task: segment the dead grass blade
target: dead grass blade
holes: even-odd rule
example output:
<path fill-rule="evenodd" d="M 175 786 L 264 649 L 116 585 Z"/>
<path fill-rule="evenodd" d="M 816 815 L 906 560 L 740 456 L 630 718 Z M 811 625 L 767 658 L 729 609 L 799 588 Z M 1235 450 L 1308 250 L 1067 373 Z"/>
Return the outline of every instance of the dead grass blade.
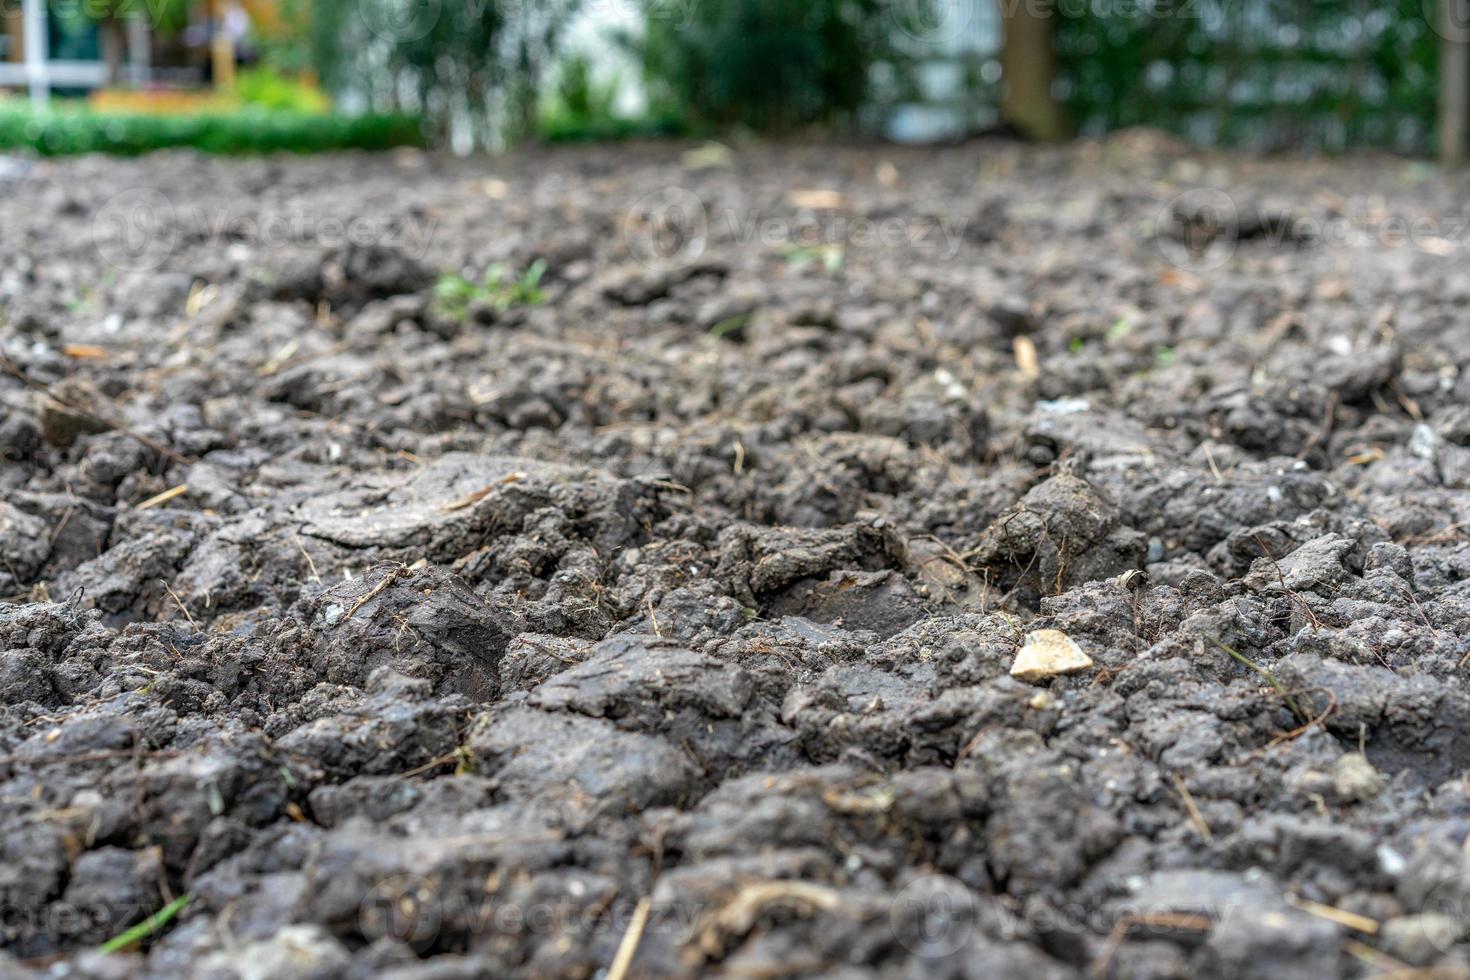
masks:
<path fill-rule="evenodd" d="M 58 395 L 52 391 L 50 386 L 31 378 L 18 364 L 5 354 L 0 353 L 0 369 L 34 390 L 41 392 L 58 404 L 107 428 L 123 433 L 146 447 L 180 465 L 189 466 L 197 461 L 184 455 L 156 440 L 137 432 L 118 420 L 101 416 L 74 401 Z"/>
<path fill-rule="evenodd" d="M 481 489 L 470 492 L 441 508 L 445 512 L 454 512 L 471 507 L 483 500 L 501 486 L 520 481 L 525 478 L 525 474 L 521 472 L 514 472 Z"/>
<path fill-rule="evenodd" d="M 135 506 L 134 510 L 141 511 L 160 506 L 181 496 L 188 492 L 189 484 L 181 484 L 173 487 L 143 501 Z"/>
<path fill-rule="evenodd" d="M 696 927 L 695 938 L 701 950 L 710 958 L 716 958 L 723 954 L 727 937 L 748 935 L 761 914 L 771 906 L 782 905 L 808 911 L 816 910 L 827 911 L 841 907 L 842 901 L 837 892 L 829 887 L 801 881 L 776 880 L 751 883 L 742 886 L 736 894 L 722 905 L 706 913 Z"/>
<path fill-rule="evenodd" d="M 1171 778 L 1176 791 L 1179 795 L 1191 823 L 1201 838 L 1207 843 L 1211 843 L 1213 839 L 1212 833 L 1200 809 L 1178 773 L 1171 773 Z"/>
<path fill-rule="evenodd" d="M 1115 924 L 1106 941 L 1102 951 L 1089 968 L 1089 975 L 1095 978 L 1104 977 L 1119 947 L 1131 929 L 1141 926 L 1196 932 L 1209 932 L 1214 926 L 1213 919 L 1207 915 L 1195 913 L 1171 913 L 1167 912 L 1124 916 Z"/>
<path fill-rule="evenodd" d="M 651 900 L 645 896 L 638 903 L 606 976 L 605 980 L 625 980 L 647 925 L 651 908 Z"/>

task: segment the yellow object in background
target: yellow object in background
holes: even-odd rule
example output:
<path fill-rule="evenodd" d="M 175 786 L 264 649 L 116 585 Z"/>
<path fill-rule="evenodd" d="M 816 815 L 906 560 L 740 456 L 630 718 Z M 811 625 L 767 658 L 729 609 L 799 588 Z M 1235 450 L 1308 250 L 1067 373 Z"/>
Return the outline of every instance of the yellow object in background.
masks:
<path fill-rule="evenodd" d="M 231 89 L 200 90 L 180 89 L 105 89 L 94 92 L 88 99 L 89 107 L 95 111 L 151 115 L 184 115 L 228 111 L 248 107 L 315 115 L 331 111 L 331 99 L 313 83 L 286 77 L 263 67 L 240 70 Z"/>
<path fill-rule="evenodd" d="M 234 110 L 242 104 L 237 97 L 209 90 L 161 89 L 157 90 L 101 89 L 92 93 L 87 100 L 90 108 L 98 112 L 114 112 L 151 115 L 179 115 Z"/>

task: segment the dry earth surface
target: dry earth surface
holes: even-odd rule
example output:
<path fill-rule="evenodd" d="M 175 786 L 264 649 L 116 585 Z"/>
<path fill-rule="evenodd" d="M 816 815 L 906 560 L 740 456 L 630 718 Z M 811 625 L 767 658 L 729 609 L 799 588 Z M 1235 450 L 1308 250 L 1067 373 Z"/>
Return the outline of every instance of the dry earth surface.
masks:
<path fill-rule="evenodd" d="M 415 154 L 231 161 L 167 154 L 131 161 L 0 162 L 0 974 L 10 976 L 287 978 L 634 977 L 1332 977 L 1432 968 L 1451 976 L 1470 965 L 1470 341 L 1469 182 L 1400 160 L 1269 161 L 1189 156 L 1163 139 L 1134 134 L 1054 151 L 990 142 L 923 152 L 886 147 L 590 148 L 456 162 Z M 504 263 L 512 279 L 540 260 L 543 279 L 444 309 L 435 278 Z M 1073 671 L 1011 670 L 1026 636 L 1037 631 Z M 106 955 L 101 945 L 163 909 L 153 934 Z"/>

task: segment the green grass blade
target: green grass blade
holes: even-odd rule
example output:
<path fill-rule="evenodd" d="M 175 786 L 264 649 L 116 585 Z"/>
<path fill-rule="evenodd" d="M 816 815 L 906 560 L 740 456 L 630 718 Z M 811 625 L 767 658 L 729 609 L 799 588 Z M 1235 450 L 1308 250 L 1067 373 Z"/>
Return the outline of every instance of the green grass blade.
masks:
<path fill-rule="evenodd" d="M 1216 646 L 1235 660 L 1266 679 L 1271 686 L 1283 700 L 1287 707 L 1302 721 L 1307 721 L 1308 717 L 1301 711 L 1291 697 L 1289 693 L 1272 672 L 1262 667 L 1258 664 L 1231 647 L 1215 639 Z"/>
<path fill-rule="evenodd" d="M 125 931 L 102 944 L 98 950 L 106 955 L 126 948 L 156 933 L 176 917 L 190 901 L 190 895 L 181 895 L 161 909 Z"/>

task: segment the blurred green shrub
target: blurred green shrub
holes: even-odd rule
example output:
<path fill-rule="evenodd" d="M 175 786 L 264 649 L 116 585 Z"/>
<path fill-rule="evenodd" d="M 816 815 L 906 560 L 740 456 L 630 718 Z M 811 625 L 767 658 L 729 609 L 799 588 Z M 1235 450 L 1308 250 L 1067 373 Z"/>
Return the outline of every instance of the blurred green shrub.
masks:
<path fill-rule="evenodd" d="M 365 105 L 379 111 L 408 111 L 424 116 L 436 141 L 460 150 L 501 147 L 534 132 L 543 74 L 554 56 L 561 29 L 575 9 L 578 0 L 481 0 L 469 4 L 444 0 L 314 0 L 310 5 L 311 62 L 327 90 L 342 104 Z"/>
<path fill-rule="evenodd" d="M 1433 146 L 1435 126 L 1437 39 L 1424 12 L 1433 0 L 1150 0 L 1138 3 L 1077 5 L 1078 15 L 1057 17 L 1058 91 L 1081 134 L 1095 134 L 1142 124 L 1174 131 L 1198 143 L 1232 145 L 1259 151 L 1315 148 L 1334 152 L 1355 146 L 1374 146 L 1405 152 L 1424 152 Z"/>
<path fill-rule="evenodd" d="M 240 71 L 237 76 L 234 94 L 244 104 L 272 111 L 324 115 L 331 107 L 330 99 L 317 88 L 279 73 L 271 68 L 259 67 Z"/>
<path fill-rule="evenodd" d="M 76 10 L 90 20 L 101 23 L 112 20 L 125 21 L 146 17 L 149 28 L 166 36 L 175 34 L 188 24 L 190 0 L 149 0 L 145 5 L 134 0 L 91 0 L 78 4 L 69 4 L 64 0 L 52 0 L 48 5 L 53 16 Z"/>
<path fill-rule="evenodd" d="M 688 128 L 677 114 L 667 113 L 662 116 L 645 115 L 632 118 L 619 116 L 616 110 L 617 81 L 600 85 L 593 77 L 590 63 L 584 55 L 572 55 L 561 63 L 557 82 L 543 100 L 537 128 L 537 137 L 548 142 L 606 141 L 636 138 L 646 138 L 688 135 Z"/>
<path fill-rule="evenodd" d="M 169 116 L 99 113 L 66 106 L 37 111 L 22 103 L 0 103 L 0 149 L 29 149 L 46 156 L 98 153 L 135 155 L 166 148 L 187 147 L 209 153 L 230 155 L 281 152 L 309 153 L 349 149 L 379 150 L 400 146 L 422 146 L 425 140 L 420 119 L 407 114 L 324 115 L 244 109 L 236 112 Z"/>
<path fill-rule="evenodd" d="M 548 265 L 543 259 L 537 259 L 518 277 L 512 276 L 508 267 L 502 263 L 494 263 L 487 268 L 480 283 L 456 274 L 446 274 L 440 277 L 435 288 L 435 305 L 440 314 L 462 323 L 467 319 L 474 305 L 481 304 L 501 313 L 520 306 L 537 306 L 545 303 L 545 295 L 539 285 Z"/>
<path fill-rule="evenodd" d="M 555 104 L 569 117 L 582 119 L 607 118 L 614 114 L 616 95 L 616 83 L 600 85 L 593 78 L 590 60 L 584 55 L 573 55 L 562 63 L 559 77 L 553 96 Z"/>
<path fill-rule="evenodd" d="M 627 39 L 642 62 L 653 114 L 719 127 L 741 125 L 761 130 L 778 130 L 818 123 L 849 124 L 868 99 L 875 64 L 902 62 L 894 43 L 902 35 L 885 0 L 724 0 L 720 2 L 672 3 L 667 0 L 643 0 L 647 22 L 642 37 Z"/>

